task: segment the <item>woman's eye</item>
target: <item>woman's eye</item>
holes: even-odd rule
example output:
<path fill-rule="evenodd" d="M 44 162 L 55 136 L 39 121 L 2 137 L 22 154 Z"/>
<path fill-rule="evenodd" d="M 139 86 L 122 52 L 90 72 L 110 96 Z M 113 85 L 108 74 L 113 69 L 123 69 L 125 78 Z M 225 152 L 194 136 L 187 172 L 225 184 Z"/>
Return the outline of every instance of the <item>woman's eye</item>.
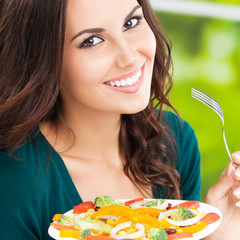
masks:
<path fill-rule="evenodd" d="M 124 24 L 123 31 L 125 31 L 129 29 L 133 28 L 138 25 L 139 25 L 141 20 L 143 17 L 141 16 L 137 16 L 135 17 L 134 17 L 130 19 Z"/>
<path fill-rule="evenodd" d="M 101 42 L 103 42 L 103 39 L 99 37 L 95 36 L 94 36 L 92 37 L 91 37 L 85 40 L 80 46 L 80 48 L 89 48 L 94 46 L 100 43 Z"/>

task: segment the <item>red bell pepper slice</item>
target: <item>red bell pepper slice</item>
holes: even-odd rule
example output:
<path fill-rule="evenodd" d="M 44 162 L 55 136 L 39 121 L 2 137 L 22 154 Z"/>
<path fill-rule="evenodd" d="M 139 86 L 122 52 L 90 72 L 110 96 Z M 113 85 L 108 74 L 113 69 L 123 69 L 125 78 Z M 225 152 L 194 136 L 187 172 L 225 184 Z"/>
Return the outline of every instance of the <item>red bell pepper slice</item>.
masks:
<path fill-rule="evenodd" d="M 92 201 L 88 201 L 84 202 L 76 206 L 74 206 L 73 211 L 74 214 L 79 214 L 81 213 L 88 212 L 86 211 L 92 208 L 94 208 L 95 205 L 94 204 Z"/>
<path fill-rule="evenodd" d="M 145 198 L 138 198 L 134 199 L 127 201 L 123 204 L 125 204 L 125 206 L 129 206 L 134 203 L 141 201 L 145 200 L 143 199 Z"/>
<path fill-rule="evenodd" d="M 179 206 L 184 207 L 190 209 L 194 208 L 196 209 L 200 207 L 199 201 L 185 201 L 187 202 L 183 202 L 169 209 L 170 210 L 178 208 L 176 207 Z"/>
<path fill-rule="evenodd" d="M 85 240 L 117 240 L 114 238 L 109 236 L 105 236 L 91 235 L 86 235 Z"/>
<path fill-rule="evenodd" d="M 190 233 L 186 232 L 182 232 L 180 233 L 172 234 L 168 234 L 168 240 L 171 240 L 185 238 L 190 238 L 194 236 Z"/>
<path fill-rule="evenodd" d="M 74 226 L 70 226 L 55 222 L 49 224 L 54 227 L 56 229 L 60 231 L 63 229 L 72 230 L 76 228 Z"/>
<path fill-rule="evenodd" d="M 206 223 L 208 225 L 217 221 L 221 218 L 220 217 L 218 214 L 211 212 L 212 213 L 208 213 L 199 221 Z"/>

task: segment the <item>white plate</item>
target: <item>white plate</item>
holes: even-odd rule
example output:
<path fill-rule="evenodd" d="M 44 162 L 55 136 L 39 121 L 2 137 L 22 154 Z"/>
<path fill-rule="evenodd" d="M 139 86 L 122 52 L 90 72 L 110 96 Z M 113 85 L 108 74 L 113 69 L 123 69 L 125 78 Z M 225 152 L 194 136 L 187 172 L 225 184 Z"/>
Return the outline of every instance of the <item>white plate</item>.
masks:
<path fill-rule="evenodd" d="M 217 213 L 220 217 L 220 219 L 218 221 L 206 226 L 203 230 L 192 235 L 195 237 L 190 238 L 186 238 L 186 240 L 197 240 L 202 239 L 207 236 L 214 232 L 218 227 L 219 226 L 222 219 L 222 215 L 220 211 L 216 208 L 212 206 L 205 203 L 200 202 L 200 207 L 198 208 L 200 212 L 204 212 L 208 213 L 212 212 Z M 60 231 L 56 230 L 54 227 L 50 226 L 48 230 L 49 235 L 54 239 L 59 240 L 77 240 L 73 238 L 63 238 L 59 237 Z M 181 200 L 166 200 L 169 201 L 167 202 L 172 204 L 172 206 L 174 206 L 187 201 Z M 64 214 L 72 213 L 72 210 L 71 210 Z M 147 201 L 153 199 L 146 199 Z M 122 201 L 126 201 L 125 199 L 123 200 L 119 200 Z"/>

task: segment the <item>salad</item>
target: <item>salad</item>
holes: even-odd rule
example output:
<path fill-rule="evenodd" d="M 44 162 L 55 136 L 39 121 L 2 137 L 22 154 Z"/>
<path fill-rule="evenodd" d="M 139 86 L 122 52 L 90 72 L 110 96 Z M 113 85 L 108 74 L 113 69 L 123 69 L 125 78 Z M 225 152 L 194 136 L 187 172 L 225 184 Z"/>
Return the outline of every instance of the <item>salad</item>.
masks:
<path fill-rule="evenodd" d="M 64 214 L 54 214 L 53 222 L 49 225 L 60 232 L 59 236 L 62 238 L 70 238 L 84 240 L 110 240 L 123 239 L 128 240 L 132 239 L 141 240 L 167 240 L 191 238 L 197 233 L 201 231 L 209 225 L 218 221 L 220 217 L 216 212 L 205 212 L 199 210 L 200 204 L 198 201 L 184 201 L 174 206 L 167 200 L 161 199 L 153 199 L 151 200 L 140 198 L 124 201 L 119 201 L 107 196 L 103 195 L 96 198 L 94 202 L 88 201 L 82 203 L 76 206 L 70 211 Z"/>

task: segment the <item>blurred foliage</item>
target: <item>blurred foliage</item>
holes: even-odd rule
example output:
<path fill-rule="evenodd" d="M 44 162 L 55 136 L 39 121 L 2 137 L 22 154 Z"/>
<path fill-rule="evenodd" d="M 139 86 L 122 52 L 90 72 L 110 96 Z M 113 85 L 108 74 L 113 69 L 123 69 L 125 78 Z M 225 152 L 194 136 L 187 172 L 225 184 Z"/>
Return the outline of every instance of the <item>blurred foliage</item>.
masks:
<path fill-rule="evenodd" d="M 198 139 L 202 158 L 201 168 L 202 180 L 201 200 L 204 201 L 208 189 L 217 182 L 223 170 L 227 165 L 229 160 L 224 144 L 222 134 L 222 122 L 218 115 L 211 109 L 191 97 L 191 87 L 201 90 L 219 102 L 222 107 L 224 113 L 226 138 L 231 152 L 240 150 L 240 139 L 239 141 L 240 128 L 239 124 L 240 114 L 240 44 L 238 43 L 240 38 L 240 22 L 199 17 L 156 12 L 164 29 L 172 42 L 172 53 L 174 65 L 174 73 L 173 77 L 174 85 L 170 97 L 171 102 L 177 109 L 182 117 L 189 122 L 194 129 Z M 225 1 L 219 1 L 220 2 L 234 3 L 239 1 Z"/>
<path fill-rule="evenodd" d="M 228 4 L 240 4 L 240 0 L 199 0 L 197 1 L 209 2 L 219 3 Z M 197 0 L 188 0 L 191 1 L 195 1 Z"/>

